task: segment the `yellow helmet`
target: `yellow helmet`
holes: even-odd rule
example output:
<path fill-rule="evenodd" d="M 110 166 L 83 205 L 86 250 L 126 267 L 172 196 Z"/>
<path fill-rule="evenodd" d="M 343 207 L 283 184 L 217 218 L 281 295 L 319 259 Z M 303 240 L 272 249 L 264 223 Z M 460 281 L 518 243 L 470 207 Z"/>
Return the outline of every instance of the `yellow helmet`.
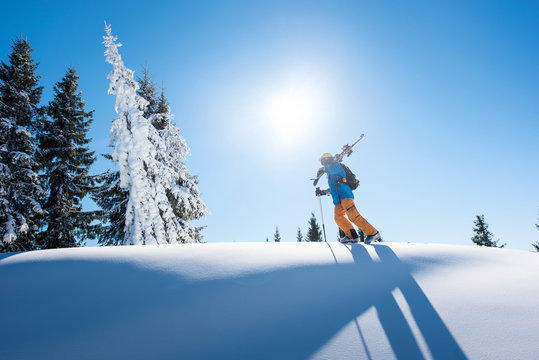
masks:
<path fill-rule="evenodd" d="M 329 153 L 325 153 L 321 156 L 320 160 L 321 164 L 325 166 L 331 163 L 333 159 L 333 156 Z"/>
<path fill-rule="evenodd" d="M 333 156 L 329 153 L 324 153 L 320 158 L 320 160 L 329 158 L 333 158 Z"/>

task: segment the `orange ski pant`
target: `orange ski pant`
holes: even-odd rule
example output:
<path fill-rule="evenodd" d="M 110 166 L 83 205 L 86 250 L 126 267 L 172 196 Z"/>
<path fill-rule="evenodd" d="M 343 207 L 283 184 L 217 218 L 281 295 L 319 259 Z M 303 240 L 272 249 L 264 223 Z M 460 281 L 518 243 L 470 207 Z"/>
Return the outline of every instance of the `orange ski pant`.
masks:
<path fill-rule="evenodd" d="M 339 227 L 345 234 L 347 236 L 351 239 L 351 230 L 354 228 L 351 222 L 357 226 L 368 236 L 375 235 L 378 231 L 365 219 L 361 216 L 355 206 L 353 198 L 347 198 L 342 200 L 335 207 L 335 222 Z M 349 220 L 345 217 L 345 213 L 348 216 Z"/>

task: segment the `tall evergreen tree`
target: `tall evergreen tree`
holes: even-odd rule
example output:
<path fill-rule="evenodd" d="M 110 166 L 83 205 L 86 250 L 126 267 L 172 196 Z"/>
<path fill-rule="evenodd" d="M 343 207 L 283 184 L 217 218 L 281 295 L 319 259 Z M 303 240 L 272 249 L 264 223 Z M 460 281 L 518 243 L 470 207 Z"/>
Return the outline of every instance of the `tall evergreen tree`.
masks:
<path fill-rule="evenodd" d="M 119 116 L 113 121 L 111 143 L 114 148 L 112 158 L 119 165 L 119 186 L 127 189 L 129 196 L 126 208 L 125 244 L 156 244 L 200 241 L 199 231 L 188 222 L 192 219 L 207 214 L 207 209 L 200 199 L 193 195 L 199 195 L 196 185 L 189 176 L 182 161 L 188 153 L 188 149 L 183 138 L 179 134 L 168 127 L 165 134 L 160 134 L 149 119 L 143 115 L 148 102 L 137 93 L 139 86 L 133 79 L 133 72 L 126 68 L 118 52 L 119 45 L 111 32 L 110 26 L 107 26 L 105 40 L 107 62 L 113 65 L 113 70 L 109 76 L 110 82 L 109 93 L 116 95 L 116 106 Z M 172 115 L 168 112 L 162 116 L 170 120 Z M 180 185 L 179 181 L 184 181 L 187 186 Z"/>
<path fill-rule="evenodd" d="M 281 238 L 280 233 L 278 228 L 277 226 L 275 231 L 274 238 L 274 242 L 280 242 L 281 240 Z"/>
<path fill-rule="evenodd" d="M 300 228 L 298 228 L 297 235 L 296 239 L 297 239 L 298 242 L 302 242 L 303 240 L 303 236 Z"/>
<path fill-rule="evenodd" d="M 88 144 L 92 140 L 87 138 L 89 127 L 93 120 L 93 111 L 86 112 L 82 94 L 78 89 L 78 82 L 79 78 L 73 68 L 69 68 L 62 80 L 57 83 L 54 88 L 55 98 L 49 104 L 47 108 L 48 119 L 44 123 L 43 130 L 39 137 L 41 156 L 45 173 L 44 177 L 48 195 L 44 208 L 47 212 L 44 224 L 45 229 L 40 236 L 40 245 L 44 248 L 74 247 L 80 244 L 87 236 L 90 224 L 93 220 L 93 212 L 82 212 L 82 200 L 91 189 L 92 181 L 88 170 L 95 160 L 94 152 L 90 152 Z"/>
<path fill-rule="evenodd" d="M 480 246 L 493 247 L 498 247 L 503 248 L 506 244 L 498 246 L 498 241 L 494 241 L 492 238 L 495 236 L 488 230 L 488 225 L 485 220 L 483 215 L 476 215 L 476 221 L 474 221 L 475 228 L 473 230 L 475 234 L 471 240 L 476 244 Z"/>
<path fill-rule="evenodd" d="M 125 237 L 125 228 L 127 204 L 129 199 L 129 192 L 124 188 L 120 187 L 120 174 L 119 170 L 109 170 L 95 177 L 100 186 L 96 186 L 92 194 L 92 198 L 102 210 L 100 211 L 101 223 L 94 226 L 94 237 L 98 238 L 98 243 L 105 246 L 120 245 L 124 243 Z M 156 88 L 149 74 L 148 67 L 143 67 L 143 77 L 136 78 L 139 85 L 136 93 L 148 102 L 140 107 L 146 119 L 157 112 Z M 107 154 L 101 155 L 107 159 L 113 161 L 111 155 Z"/>
<path fill-rule="evenodd" d="M 139 87 L 138 94 L 150 104 L 144 110 L 146 116 L 157 131 L 158 137 L 149 139 L 154 143 L 157 150 L 155 159 L 160 165 L 160 174 L 153 179 L 165 189 L 166 195 L 173 213 L 166 220 L 168 228 L 184 228 L 191 238 L 199 242 L 202 238 L 201 231 L 202 227 L 193 227 L 188 223 L 192 220 L 201 218 L 209 211 L 201 199 L 198 187 L 198 177 L 189 173 L 185 165 L 185 161 L 190 152 L 185 140 L 180 134 L 178 128 L 173 120 L 168 101 L 162 88 L 159 98 L 155 97 L 156 89 L 146 67 L 143 78 L 139 78 Z M 182 243 L 189 240 L 180 234 Z"/>
<path fill-rule="evenodd" d="M 313 242 L 321 242 L 322 240 L 322 232 L 316 220 L 314 213 L 312 213 L 309 222 L 309 228 L 308 228 L 306 241 Z"/>
<path fill-rule="evenodd" d="M 13 42 L 8 65 L 2 61 L 0 68 L 0 251 L 20 251 L 36 249 L 36 236 L 44 213 L 42 206 L 46 194 L 42 186 L 38 173 L 40 169 L 39 163 L 36 159 L 37 145 L 36 134 L 40 130 L 42 121 L 42 110 L 39 106 L 43 88 L 37 84 L 40 77 L 35 73 L 38 65 L 32 58 L 32 48 L 26 39 L 19 38 Z"/>

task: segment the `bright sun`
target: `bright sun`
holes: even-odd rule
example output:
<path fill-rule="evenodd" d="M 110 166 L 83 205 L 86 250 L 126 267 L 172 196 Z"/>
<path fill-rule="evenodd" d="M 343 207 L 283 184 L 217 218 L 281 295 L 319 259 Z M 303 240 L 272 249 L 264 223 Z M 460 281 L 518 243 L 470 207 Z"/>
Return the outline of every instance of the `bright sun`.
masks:
<path fill-rule="evenodd" d="M 305 81 L 299 82 L 296 81 L 275 91 L 268 97 L 265 112 L 272 132 L 281 144 L 286 144 L 299 141 L 306 136 L 309 136 L 316 128 L 322 116 L 322 106 L 324 102 L 321 93 L 320 89 L 313 84 Z"/>

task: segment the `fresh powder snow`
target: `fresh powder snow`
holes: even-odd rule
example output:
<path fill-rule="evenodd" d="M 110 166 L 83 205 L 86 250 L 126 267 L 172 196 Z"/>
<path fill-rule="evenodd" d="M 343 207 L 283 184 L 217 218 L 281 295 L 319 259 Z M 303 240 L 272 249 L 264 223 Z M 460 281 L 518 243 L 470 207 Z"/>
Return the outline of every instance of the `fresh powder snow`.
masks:
<path fill-rule="evenodd" d="M 524 251 L 466 246 L 402 243 L 359 244 L 282 242 L 278 243 L 227 243 L 59 249 L 0 255 L 1 296 L 0 308 L 4 309 L 0 330 L 2 359 L 466 359 L 539 359 L 537 342 L 539 331 L 539 254 Z"/>

